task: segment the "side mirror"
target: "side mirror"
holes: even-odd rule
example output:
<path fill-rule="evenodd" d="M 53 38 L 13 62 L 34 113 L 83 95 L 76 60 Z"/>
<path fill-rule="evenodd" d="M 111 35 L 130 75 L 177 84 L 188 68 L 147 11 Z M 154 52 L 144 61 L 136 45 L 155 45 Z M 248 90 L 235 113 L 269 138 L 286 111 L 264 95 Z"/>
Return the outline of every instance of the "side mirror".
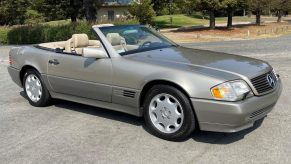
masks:
<path fill-rule="evenodd" d="M 108 58 L 107 54 L 105 53 L 107 52 L 103 52 L 105 51 L 97 48 L 83 48 L 83 56 L 87 58 L 98 58 L 96 59 Z"/>

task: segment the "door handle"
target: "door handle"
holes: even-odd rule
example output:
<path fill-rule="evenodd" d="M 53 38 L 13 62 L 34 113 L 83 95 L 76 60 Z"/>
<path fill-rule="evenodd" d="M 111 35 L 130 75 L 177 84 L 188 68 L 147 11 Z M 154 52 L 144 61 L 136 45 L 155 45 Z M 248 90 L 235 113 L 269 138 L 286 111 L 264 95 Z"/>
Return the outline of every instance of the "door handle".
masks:
<path fill-rule="evenodd" d="M 52 59 L 54 60 L 49 60 L 49 64 L 56 65 L 60 64 L 58 60 L 56 59 Z"/>

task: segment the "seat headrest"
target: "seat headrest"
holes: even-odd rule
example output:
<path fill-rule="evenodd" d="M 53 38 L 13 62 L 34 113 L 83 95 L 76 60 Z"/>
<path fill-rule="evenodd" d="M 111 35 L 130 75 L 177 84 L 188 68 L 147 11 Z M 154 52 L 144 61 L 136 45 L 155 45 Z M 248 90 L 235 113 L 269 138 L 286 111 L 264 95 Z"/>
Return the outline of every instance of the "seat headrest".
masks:
<path fill-rule="evenodd" d="M 113 45 L 111 46 L 115 46 L 120 45 L 125 43 L 125 39 L 118 34 L 120 33 L 108 33 L 106 37 L 107 37 L 108 41 Z"/>
<path fill-rule="evenodd" d="M 74 34 L 73 36 L 72 34 L 72 39 L 71 41 L 73 48 L 86 47 L 89 45 L 89 39 L 87 34 Z"/>

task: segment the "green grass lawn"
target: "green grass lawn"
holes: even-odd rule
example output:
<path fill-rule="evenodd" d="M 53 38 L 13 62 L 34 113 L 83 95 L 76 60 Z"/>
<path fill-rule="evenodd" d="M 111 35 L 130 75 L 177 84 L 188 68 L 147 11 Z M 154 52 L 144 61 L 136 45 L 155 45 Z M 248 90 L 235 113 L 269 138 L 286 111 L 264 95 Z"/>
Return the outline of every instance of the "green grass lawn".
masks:
<path fill-rule="evenodd" d="M 183 15 L 166 15 L 162 16 L 158 16 L 154 18 L 154 22 L 160 27 L 162 28 L 171 27 L 175 27 L 190 26 L 194 26 L 204 25 L 208 23 L 208 20 L 206 19 L 202 19 L 194 18 L 189 16 Z M 171 25 L 170 19 L 172 16 L 172 23 Z"/>
<path fill-rule="evenodd" d="M 250 17 L 236 16 L 234 17 L 233 18 L 233 22 L 251 22 L 255 21 L 255 18 L 254 17 L 248 18 Z M 227 17 L 217 17 L 216 20 L 218 23 L 226 23 L 227 21 Z"/>
<path fill-rule="evenodd" d="M 72 22 L 71 21 L 70 19 L 65 19 L 67 20 L 59 20 L 42 23 L 45 25 L 55 26 L 58 25 L 66 25 Z"/>

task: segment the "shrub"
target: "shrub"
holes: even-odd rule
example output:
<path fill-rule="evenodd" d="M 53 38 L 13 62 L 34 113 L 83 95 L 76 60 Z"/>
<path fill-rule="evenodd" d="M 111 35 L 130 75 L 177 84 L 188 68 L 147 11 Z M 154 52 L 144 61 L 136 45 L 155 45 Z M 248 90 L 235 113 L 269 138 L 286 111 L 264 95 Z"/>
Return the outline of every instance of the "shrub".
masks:
<path fill-rule="evenodd" d="M 140 1 L 134 1 L 134 2 L 129 9 L 130 14 L 134 16 L 138 19 L 141 24 L 150 24 L 152 21 L 152 19 L 156 14 L 153 8 L 153 5 L 151 0 L 142 0 Z"/>
<path fill-rule="evenodd" d="M 44 16 L 42 14 L 35 10 L 29 9 L 28 9 L 25 14 L 25 23 L 28 24 L 35 24 L 39 23 L 44 22 Z"/>
<path fill-rule="evenodd" d="M 68 40 L 75 33 L 85 33 L 91 38 L 95 38 L 94 34 L 91 30 L 92 25 L 84 22 L 80 22 L 82 23 L 75 23 L 64 25 L 57 26 L 43 25 L 30 25 L 17 27 L 10 30 L 8 34 L 8 43 L 11 44 L 33 44 L 46 42 L 63 41 Z"/>
<path fill-rule="evenodd" d="M 8 37 L 9 28 L 5 27 L 0 27 L 0 45 L 3 44 L 7 44 L 8 42 L 7 35 Z"/>
<path fill-rule="evenodd" d="M 66 24 L 58 25 L 41 24 L 33 25 L 28 25 L 15 27 L 10 30 L 7 35 L 7 38 L 5 43 L 12 44 L 34 44 L 47 42 L 64 41 L 70 39 L 73 34 L 78 33 L 86 33 L 89 37 L 91 39 L 96 39 L 96 34 L 92 30 L 92 24 L 89 23 L 84 21 L 80 21 L 82 22 Z M 127 21 L 123 22 L 117 22 L 116 24 L 120 25 L 123 24 L 134 24 L 137 22 L 135 21 Z M 1 38 L 1 33 L 0 35 L 0 40 Z"/>

